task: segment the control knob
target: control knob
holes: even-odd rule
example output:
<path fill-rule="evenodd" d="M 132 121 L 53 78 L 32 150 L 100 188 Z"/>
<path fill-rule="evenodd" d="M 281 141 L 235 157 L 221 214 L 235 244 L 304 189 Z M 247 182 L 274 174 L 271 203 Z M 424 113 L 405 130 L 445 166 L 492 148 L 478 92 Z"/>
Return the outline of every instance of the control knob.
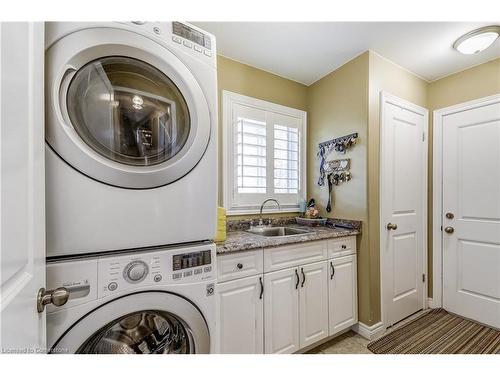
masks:
<path fill-rule="evenodd" d="M 145 262 L 139 260 L 130 262 L 125 268 L 124 267 L 123 276 L 125 280 L 131 283 L 137 283 L 143 281 L 146 277 L 149 271 L 148 266 Z"/>

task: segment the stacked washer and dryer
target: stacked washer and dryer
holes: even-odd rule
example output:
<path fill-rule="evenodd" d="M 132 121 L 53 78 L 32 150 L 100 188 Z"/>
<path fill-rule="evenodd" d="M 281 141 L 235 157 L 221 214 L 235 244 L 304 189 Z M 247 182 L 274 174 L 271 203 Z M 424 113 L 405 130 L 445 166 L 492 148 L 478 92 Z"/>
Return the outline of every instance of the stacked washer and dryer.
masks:
<path fill-rule="evenodd" d="M 63 300 L 69 295 L 68 301 L 60 306 L 49 306 L 47 318 L 48 346 L 53 353 L 210 353 L 215 347 L 215 247 L 211 240 L 215 234 L 217 173 L 216 165 L 217 87 L 215 37 L 185 22 L 132 23 L 46 23 L 46 151 L 47 287 L 59 290 Z"/>

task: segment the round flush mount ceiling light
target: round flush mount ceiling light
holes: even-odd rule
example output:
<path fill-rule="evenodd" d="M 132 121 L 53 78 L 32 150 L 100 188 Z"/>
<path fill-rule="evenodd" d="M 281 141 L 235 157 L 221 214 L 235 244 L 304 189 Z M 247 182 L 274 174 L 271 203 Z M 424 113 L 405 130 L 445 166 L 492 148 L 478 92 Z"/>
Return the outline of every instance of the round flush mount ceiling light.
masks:
<path fill-rule="evenodd" d="M 462 36 L 456 40 L 453 46 L 458 52 L 469 55 L 478 53 L 486 49 L 491 46 L 500 35 L 500 26 L 496 25 L 493 25 L 480 28 L 472 31 Z"/>

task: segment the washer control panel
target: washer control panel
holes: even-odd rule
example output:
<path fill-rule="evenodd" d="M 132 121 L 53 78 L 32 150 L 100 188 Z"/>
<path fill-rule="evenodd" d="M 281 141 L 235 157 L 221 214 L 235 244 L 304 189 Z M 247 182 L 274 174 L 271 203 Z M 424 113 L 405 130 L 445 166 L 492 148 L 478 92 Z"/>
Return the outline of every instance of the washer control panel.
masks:
<path fill-rule="evenodd" d="M 163 285 L 189 283 L 215 279 L 215 271 L 213 266 L 215 257 L 215 244 L 192 246 L 188 248 L 159 249 L 155 251 L 139 251 L 117 256 L 98 257 L 98 298 L 149 285 Z"/>
<path fill-rule="evenodd" d="M 190 268 L 198 267 L 211 264 L 211 253 L 209 249 L 204 251 L 195 252 L 179 254 L 173 256 L 173 271 L 177 271 L 185 269 Z"/>
<path fill-rule="evenodd" d="M 68 302 L 59 308 L 51 304 L 47 306 L 47 313 L 63 310 L 114 294 L 131 292 L 138 289 L 143 290 L 149 286 L 164 286 L 195 283 L 209 281 L 209 286 L 215 284 L 215 259 L 216 249 L 214 244 L 203 244 L 185 247 L 161 248 L 100 256 L 99 255 L 82 258 L 58 260 L 48 260 L 46 270 L 46 290 L 66 287 L 70 293 Z"/>

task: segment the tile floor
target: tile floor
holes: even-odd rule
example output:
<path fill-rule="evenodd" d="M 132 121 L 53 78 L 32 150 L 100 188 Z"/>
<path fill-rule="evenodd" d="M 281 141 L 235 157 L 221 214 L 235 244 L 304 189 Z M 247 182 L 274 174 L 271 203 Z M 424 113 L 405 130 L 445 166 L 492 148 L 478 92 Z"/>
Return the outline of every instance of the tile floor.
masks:
<path fill-rule="evenodd" d="M 306 354 L 374 354 L 367 349 L 369 341 L 353 331 L 349 331 L 311 350 Z"/>
<path fill-rule="evenodd" d="M 366 348 L 370 341 L 353 331 L 349 331 L 317 347 L 310 350 L 305 354 L 374 354 Z M 419 317 L 424 311 L 420 311 L 387 329 L 386 334 Z"/>

